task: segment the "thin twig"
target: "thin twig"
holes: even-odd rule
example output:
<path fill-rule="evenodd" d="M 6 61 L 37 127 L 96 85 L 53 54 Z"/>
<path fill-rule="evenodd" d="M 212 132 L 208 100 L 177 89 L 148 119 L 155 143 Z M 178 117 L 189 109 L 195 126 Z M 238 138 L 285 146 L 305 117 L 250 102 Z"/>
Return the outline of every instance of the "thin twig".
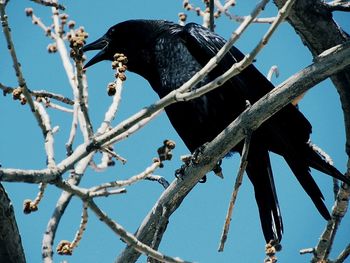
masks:
<path fill-rule="evenodd" d="M 42 125 L 44 128 L 43 133 L 45 130 L 44 136 L 45 142 L 45 148 L 47 159 L 47 164 L 48 168 L 53 168 L 56 166 L 54 154 L 54 141 L 53 132 L 51 127 L 50 118 L 47 112 L 43 106 L 39 103 L 35 101 L 34 104 L 37 110 L 39 116 L 41 120 Z"/>
<path fill-rule="evenodd" d="M 80 122 L 82 128 L 81 129 L 85 141 L 89 140 L 89 137 L 87 131 L 84 127 L 87 127 L 84 118 L 79 113 L 80 109 L 79 100 L 79 92 L 77 87 L 78 85 L 76 75 L 75 77 L 73 66 L 70 60 L 65 43 L 63 39 L 63 35 L 61 26 L 59 20 L 59 12 L 56 7 L 52 7 L 54 30 L 54 35 L 58 53 L 59 52 L 63 65 L 65 71 L 72 90 L 74 97 L 73 114 L 73 118 L 69 138 L 67 144 L 66 142 L 67 155 L 71 155 L 71 150 L 76 134 L 78 123 Z M 56 3 L 56 1 L 52 1 Z"/>
<path fill-rule="evenodd" d="M 248 132 L 244 142 L 244 144 L 241 157 L 239 169 L 234 186 L 229 205 L 224 224 L 223 229 L 220 240 L 218 251 L 221 252 L 224 250 L 224 246 L 227 239 L 227 237 L 230 226 L 232 215 L 232 214 L 239 189 L 242 183 L 244 173 L 246 169 L 248 162 L 247 160 L 251 138 L 251 132 Z"/>
<path fill-rule="evenodd" d="M 215 0 L 215 5 L 219 11 L 221 13 L 225 14 L 229 19 L 234 21 L 240 23 L 244 22 L 247 17 L 248 16 L 240 16 L 232 14 L 229 11 L 229 7 L 233 6 L 235 5 L 235 1 L 226 1 L 224 5 L 219 0 Z M 265 23 L 272 24 L 275 19 L 275 17 L 257 18 L 257 17 L 253 19 L 252 23 Z"/>
<path fill-rule="evenodd" d="M 85 231 L 87 223 L 88 223 L 88 215 L 87 210 L 88 206 L 86 202 L 83 202 L 83 211 L 82 213 L 80 226 L 78 231 L 75 236 L 74 240 L 71 245 L 72 248 L 77 247 L 82 237 L 84 231 Z"/>
<path fill-rule="evenodd" d="M 47 183 L 40 183 L 39 186 L 39 191 L 36 197 L 33 201 L 29 199 L 24 200 L 23 205 L 23 211 L 25 214 L 29 214 L 38 210 L 38 206 L 44 195 L 45 189 L 47 185 Z"/>
<path fill-rule="evenodd" d="M 87 226 L 88 220 L 88 214 L 87 210 L 88 206 L 87 202 L 83 201 L 83 210 L 82 212 L 80 225 L 78 230 L 72 242 L 70 242 L 66 240 L 62 240 L 57 247 L 56 251 L 57 249 L 58 254 L 63 255 L 72 255 L 73 251 L 78 245 L 82 238 Z"/>
<path fill-rule="evenodd" d="M 52 248 L 57 229 L 62 216 L 71 199 L 73 194 L 70 192 L 63 191 L 57 202 L 53 213 L 48 223 L 43 237 L 42 244 L 42 257 L 44 263 L 49 263 L 53 262 L 52 255 L 53 257 L 53 248 Z M 70 185 L 78 185 L 93 155 L 94 154 L 90 154 L 84 158 L 76 164 L 76 169 L 71 171 L 70 177 L 67 183 Z"/>
<path fill-rule="evenodd" d="M 209 28 L 213 33 L 215 28 L 214 19 L 214 0 L 209 0 Z"/>
<path fill-rule="evenodd" d="M 350 2 L 348 1 L 332 1 L 330 2 L 326 2 L 327 8 L 331 10 L 332 11 L 340 11 L 349 12 L 350 10 Z"/>
<path fill-rule="evenodd" d="M 333 263 L 341 263 L 345 262 L 345 260 L 350 254 L 350 244 L 348 244 L 345 249 L 344 249 Z"/>
<path fill-rule="evenodd" d="M 67 113 L 72 114 L 74 113 L 74 110 L 54 103 L 49 100 L 47 101 L 46 99 L 42 99 L 45 104 L 45 107 L 48 108 L 56 109 L 56 110 Z"/>
<path fill-rule="evenodd" d="M 298 252 L 302 255 L 307 254 L 313 254 L 315 249 L 316 248 L 304 248 L 306 249 L 302 249 Z"/>
<path fill-rule="evenodd" d="M 272 79 L 272 77 L 274 74 L 277 79 L 279 76 L 279 70 L 277 66 L 275 65 L 273 65 L 270 69 L 267 75 L 267 78 L 270 82 Z"/>
<path fill-rule="evenodd" d="M 93 134 L 93 130 L 92 125 L 88 112 L 88 104 L 87 106 L 88 99 L 87 86 L 84 82 L 83 80 L 84 76 L 83 69 L 83 64 L 82 59 L 75 59 L 76 73 L 77 74 L 78 86 L 77 85 L 79 95 L 78 98 L 78 102 L 84 118 L 84 122 L 86 126 L 86 130 L 89 138 L 91 138 Z"/>
<path fill-rule="evenodd" d="M 55 37 L 52 31 L 51 32 L 51 28 L 45 25 L 40 18 L 35 15 L 33 9 L 31 8 L 26 8 L 25 11 L 27 16 L 32 18 L 32 22 L 33 24 L 38 26 L 44 31 L 46 36 L 50 37 L 52 39 L 56 38 Z"/>
<path fill-rule="evenodd" d="M 169 263 L 191 263 L 181 259 L 168 256 L 161 253 L 153 249 L 145 244 L 141 242 L 132 234 L 127 232 L 123 227 L 113 220 L 107 216 L 107 214 L 100 209 L 91 199 L 88 203 L 89 207 L 99 218 L 103 222 L 107 225 L 110 229 L 121 237 L 123 241 L 132 246 L 137 251 L 153 258 L 162 262 Z"/>
<path fill-rule="evenodd" d="M 104 147 L 101 149 L 104 153 L 105 152 L 119 161 L 123 164 L 127 163 L 127 160 L 123 157 L 116 153 L 112 150 L 111 151 L 108 147 Z"/>
<path fill-rule="evenodd" d="M 145 180 L 154 181 L 156 181 L 161 184 L 164 188 L 165 189 L 167 189 L 169 186 L 170 185 L 168 181 L 163 177 L 158 175 L 153 175 L 151 174 L 146 177 L 145 176 Z"/>
<path fill-rule="evenodd" d="M 99 197 L 106 197 L 111 195 L 115 195 L 122 194 L 126 193 L 128 191 L 124 188 L 119 188 L 121 189 L 114 189 L 110 190 L 104 189 L 91 193 L 88 195 L 92 198 Z"/>
<path fill-rule="evenodd" d="M 90 192 L 84 189 L 71 185 L 66 182 L 62 181 L 56 181 L 56 186 L 75 195 L 85 201 L 88 206 L 99 218 L 103 222 L 114 232 L 121 237 L 121 239 L 141 253 L 161 261 L 161 262 L 174 263 L 191 263 L 178 258 L 171 257 L 163 254 L 155 250 L 143 243 L 138 240 L 135 236 L 128 232 L 120 225 L 116 222 L 110 218 L 108 216 L 105 212 L 101 210 L 89 196 Z"/>
<path fill-rule="evenodd" d="M 122 140 L 126 139 L 133 134 L 139 130 L 155 118 L 161 113 L 163 112 L 163 109 L 158 109 L 160 110 L 156 111 L 149 116 L 141 119 L 128 129 L 124 132 L 114 137 L 116 138 L 111 139 L 110 143 L 113 144 Z"/>
<path fill-rule="evenodd" d="M 22 91 L 31 110 L 35 117 L 38 124 L 41 129 L 44 136 L 44 138 L 48 131 L 47 131 L 45 126 L 42 121 L 43 119 L 34 104 L 34 102 L 31 96 L 22 72 L 21 66 L 18 60 L 14 45 L 12 40 L 11 31 L 9 27 L 7 16 L 5 10 L 5 4 L 0 1 L 0 16 L 3 30 L 7 44 L 13 63 L 13 64 L 17 78 L 18 84 Z"/>
<path fill-rule="evenodd" d="M 58 101 L 69 105 L 73 105 L 74 103 L 74 101 L 73 101 L 67 97 L 63 96 L 63 95 L 50 92 L 43 90 L 32 90 L 34 91 L 30 91 L 30 93 L 32 96 L 39 97 L 54 99 Z"/>
<path fill-rule="evenodd" d="M 58 101 L 69 105 L 73 105 L 74 103 L 72 100 L 60 94 L 58 94 L 50 92 L 43 90 L 29 90 L 29 92 L 33 97 L 38 98 L 47 98 L 54 99 Z M 3 92 L 4 95 L 11 94 L 16 88 L 10 87 L 0 83 L 0 88 Z"/>
<path fill-rule="evenodd" d="M 37 3 L 41 5 L 54 7 L 61 10 L 65 10 L 65 7 L 63 5 L 59 4 L 58 3 L 54 1 L 44 0 L 29 0 L 36 3 Z"/>
<path fill-rule="evenodd" d="M 160 165 L 161 163 L 158 161 L 154 162 L 153 162 L 151 166 L 147 167 L 144 171 L 139 174 L 133 176 L 126 180 L 115 181 L 107 183 L 102 184 L 98 186 L 93 187 L 89 189 L 89 192 L 94 192 L 104 189 L 116 187 L 123 187 L 129 185 L 130 185 L 136 182 L 144 179 L 149 175 L 153 173 Z"/>
<path fill-rule="evenodd" d="M 339 226 L 342 220 L 345 215 L 348 208 L 350 196 L 350 186 L 342 183 L 339 191 L 338 192 L 336 200 L 334 205 L 332 209 L 332 219 L 327 222 L 327 225 L 321 236 L 317 245 L 315 249 L 314 258 L 313 256 L 312 262 L 319 262 L 327 260 L 336 234 Z M 348 177 L 350 173 L 348 171 L 347 175 Z"/>

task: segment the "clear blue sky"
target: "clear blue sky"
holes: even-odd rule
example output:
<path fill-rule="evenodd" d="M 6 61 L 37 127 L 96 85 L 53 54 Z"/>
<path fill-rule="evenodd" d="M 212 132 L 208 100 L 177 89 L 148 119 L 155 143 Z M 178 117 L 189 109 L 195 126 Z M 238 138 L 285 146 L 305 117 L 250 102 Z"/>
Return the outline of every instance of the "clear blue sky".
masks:
<path fill-rule="evenodd" d="M 245 177 L 237 202 L 225 251 L 218 254 L 217 248 L 232 187 L 238 166 L 238 155 L 224 161 L 223 168 L 225 180 L 209 175 L 208 183 L 198 185 L 189 195 L 172 217 L 160 247 L 161 252 L 196 262 L 262 262 L 264 258 L 264 243 L 253 193 L 250 182 Z M 45 89 L 73 97 L 58 55 L 46 53 L 46 46 L 51 42 L 38 27 L 34 26 L 24 13 L 24 8 L 32 5 L 36 14 L 47 24 L 51 24 L 51 9 L 39 6 L 29 1 L 11 1 L 7 9 L 17 52 L 29 88 L 34 90 Z M 279 262 L 309 262 L 310 255 L 300 256 L 298 250 L 314 246 L 326 224 L 297 182 L 284 161 L 280 157 L 272 155 L 272 164 L 285 227 L 282 252 L 278 254 Z M 117 165 L 100 174 L 88 170 L 81 185 L 89 186 L 117 179 L 124 179 L 141 171 L 149 165 L 157 149 L 166 137 L 177 142 L 173 160 L 157 173 L 172 181 L 174 177 L 174 170 L 180 166 L 179 156 L 189 153 L 164 114 L 138 133 L 116 146 L 116 151 L 129 161 L 126 165 Z M 46 167 L 42 136 L 28 107 L 22 107 L 8 96 L 0 98 L 0 122 L 2 126 L 0 140 L 0 160 L 3 167 L 10 168 L 38 169 Z M 164 19 L 176 21 L 178 12 L 182 12 L 182 0 L 154 1 L 81 1 L 63 1 L 71 18 L 84 27 L 90 35 L 88 42 L 92 41 L 103 34 L 107 28 L 121 21 L 135 18 Z M 299 106 L 313 125 L 312 140 L 331 155 L 337 168 L 342 171 L 346 169 L 345 140 L 343 118 L 338 96 L 332 83 L 328 79 L 309 92 Z M 38 212 L 30 215 L 22 214 L 22 203 L 24 199 L 36 197 L 37 185 L 4 183 L 14 205 L 25 251 L 28 262 L 40 262 L 42 236 L 60 193 L 55 187 L 49 186 Z M 265 75 L 272 65 L 278 65 L 281 77 L 272 80 L 276 85 L 312 62 L 311 56 L 291 27 L 286 23 L 279 28 L 269 44 L 257 58 L 256 65 Z M 130 232 L 134 232 L 163 190 L 157 183 L 142 182 L 129 188 L 127 194 L 99 199 L 98 203 L 113 218 Z M 55 262 L 66 260 L 70 262 L 112 262 L 126 245 L 94 216 L 90 212 L 89 223 L 84 238 L 71 257 L 55 256 Z M 106 94 L 106 84 L 114 79 L 109 61 L 95 66 L 88 71 L 90 101 L 89 107 L 94 127 L 98 127 L 111 100 Z M 138 76 L 128 72 L 128 79 L 124 87 L 122 103 L 115 124 L 158 99 L 147 82 Z M 72 240 L 80 221 L 81 201 L 74 197 L 59 227 L 54 246 L 62 239 Z M 65 155 L 65 143 L 68 137 L 71 120 L 71 115 L 50 110 L 52 126 L 60 125 L 60 130 L 55 137 L 56 161 L 61 161 Z M 0 83 L 16 87 L 16 80 L 2 33 L 0 39 Z M 255 24 L 235 45 L 244 52 L 249 52 L 267 29 L 267 25 Z M 350 219 L 348 214 L 340 227 L 332 255 L 336 255 L 349 243 L 350 231 Z M 324 194 L 329 210 L 333 204 L 332 179 L 313 170 L 312 173 Z M 217 26 L 217 32 L 226 38 L 239 25 L 222 17 Z M 235 9 L 236 14 L 245 15 L 255 6 L 256 2 L 239 0 Z M 349 15 L 340 13 L 335 15 L 337 22 L 349 31 Z M 262 16 L 274 16 L 277 8 L 270 3 Z M 188 21 L 202 22 L 194 15 L 190 15 Z M 145 257 L 138 260 L 145 263 Z M 81 142 L 80 137 L 74 146 Z"/>

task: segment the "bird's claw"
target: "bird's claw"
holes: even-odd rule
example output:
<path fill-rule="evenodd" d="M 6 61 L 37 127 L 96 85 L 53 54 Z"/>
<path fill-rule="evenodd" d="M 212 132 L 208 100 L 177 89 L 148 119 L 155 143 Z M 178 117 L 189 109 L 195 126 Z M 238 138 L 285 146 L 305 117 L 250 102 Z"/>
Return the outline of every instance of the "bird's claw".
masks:
<path fill-rule="evenodd" d="M 202 145 L 195 150 L 192 155 L 183 156 L 182 158 L 181 158 L 184 163 L 180 168 L 175 171 L 175 177 L 183 181 L 186 168 L 193 164 L 194 165 L 198 164 L 200 161 L 200 156 L 204 151 L 205 148 L 208 143 L 206 143 Z M 204 177 L 198 182 L 202 183 L 205 183 L 206 181 L 206 176 L 202 176 Z"/>
<path fill-rule="evenodd" d="M 206 143 L 202 145 L 196 149 L 193 153 L 191 157 L 191 162 L 194 164 L 198 164 L 200 161 L 200 157 L 204 151 L 204 150 L 208 144 L 209 143 Z"/>

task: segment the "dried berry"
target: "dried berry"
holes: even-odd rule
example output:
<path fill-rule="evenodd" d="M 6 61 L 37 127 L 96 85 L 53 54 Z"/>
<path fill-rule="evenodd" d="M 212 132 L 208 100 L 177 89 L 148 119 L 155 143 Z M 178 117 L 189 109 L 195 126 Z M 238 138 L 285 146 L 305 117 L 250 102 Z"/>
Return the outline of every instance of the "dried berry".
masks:
<path fill-rule="evenodd" d="M 21 88 L 17 88 L 15 89 L 14 89 L 12 93 L 14 101 L 15 100 L 19 100 L 22 93 L 22 89 Z"/>
<path fill-rule="evenodd" d="M 112 82 L 108 84 L 107 88 L 107 92 L 109 96 L 114 96 L 116 92 L 116 87 L 117 89 L 116 83 Z"/>
<path fill-rule="evenodd" d="M 26 16 L 32 16 L 33 14 L 33 9 L 31 8 L 25 8 L 25 12 Z"/>
<path fill-rule="evenodd" d="M 179 13 L 178 16 L 179 16 L 179 20 L 183 22 L 185 22 L 187 18 L 187 15 L 184 13 Z"/>
<path fill-rule="evenodd" d="M 125 81 L 126 79 L 126 75 L 124 73 L 120 73 L 119 72 L 118 77 L 121 81 Z"/>
<path fill-rule="evenodd" d="M 56 43 L 52 43 L 48 45 L 47 48 L 47 49 L 49 53 L 53 53 L 57 52 L 57 47 Z"/>
<path fill-rule="evenodd" d="M 21 105 L 25 105 L 27 103 L 27 99 L 23 96 L 21 96 L 20 101 Z"/>
<path fill-rule="evenodd" d="M 73 250 L 71 246 L 71 242 L 70 242 L 66 240 L 62 240 L 58 245 L 56 249 L 57 253 L 61 255 L 72 255 Z"/>
<path fill-rule="evenodd" d="M 68 23 L 68 25 L 69 29 L 73 29 L 74 28 L 76 23 L 74 22 L 76 21 L 70 20 Z"/>

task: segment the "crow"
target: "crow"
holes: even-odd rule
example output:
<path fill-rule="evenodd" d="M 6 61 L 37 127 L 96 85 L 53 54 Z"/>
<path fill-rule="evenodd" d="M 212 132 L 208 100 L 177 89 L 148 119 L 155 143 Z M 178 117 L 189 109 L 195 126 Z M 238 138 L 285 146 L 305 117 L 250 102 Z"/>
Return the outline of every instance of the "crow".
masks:
<path fill-rule="evenodd" d="M 83 51 L 100 50 L 91 60 L 86 63 L 85 68 L 104 60 L 113 60 L 114 53 L 123 53 L 128 59 L 128 70 L 136 73 L 145 78 L 153 89 L 161 98 L 180 86 L 188 80 L 206 64 L 220 49 L 226 42 L 224 38 L 195 23 L 189 23 L 183 26 L 164 20 L 143 20 L 139 19 L 122 22 L 113 26 L 99 39 L 83 47 Z M 246 172 L 253 185 L 262 228 L 266 242 L 273 240 L 281 241 L 283 230 L 283 225 L 271 167 L 269 151 L 282 155 L 303 188 L 309 196 L 322 216 L 327 220 L 332 219 L 323 201 L 324 197 L 310 173 L 311 167 L 340 180 L 350 185 L 350 180 L 326 161 L 319 153 L 314 150 L 309 141 L 312 126 L 295 105 L 289 104 L 264 123 L 252 134 L 249 152 L 247 158 L 248 162 Z M 176 103 L 164 108 L 173 126 L 188 148 L 192 153 L 202 145 L 212 140 L 246 109 L 246 100 L 253 104 L 275 87 L 256 69 L 254 65 L 250 65 L 239 74 L 233 77 L 217 89 L 213 90 L 198 98 L 188 101 Z M 244 55 L 236 48 L 232 47 L 215 69 L 210 72 L 203 80 L 191 89 L 196 89 L 221 75 L 235 63 L 243 59 Z M 243 142 L 231 149 L 231 153 L 237 152 L 242 154 Z"/>

